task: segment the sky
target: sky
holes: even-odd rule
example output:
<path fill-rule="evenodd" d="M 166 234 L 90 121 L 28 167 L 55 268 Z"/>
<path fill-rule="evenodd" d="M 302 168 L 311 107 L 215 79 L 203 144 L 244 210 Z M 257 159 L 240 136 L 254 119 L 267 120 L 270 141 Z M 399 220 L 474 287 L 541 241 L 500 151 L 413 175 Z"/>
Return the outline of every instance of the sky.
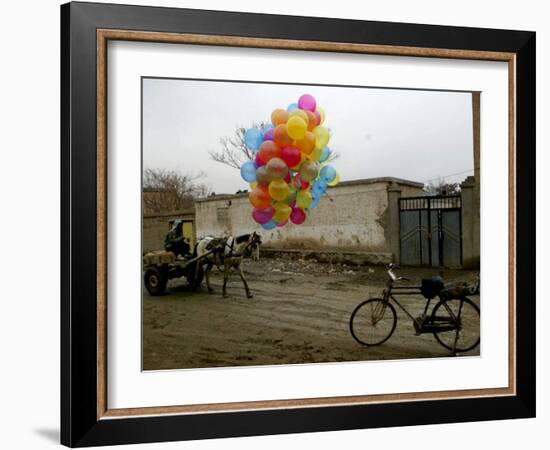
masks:
<path fill-rule="evenodd" d="M 241 189 L 248 189 L 248 184 L 240 176 L 239 171 L 212 160 L 208 151 L 220 150 L 220 138 L 232 136 L 237 126 L 248 128 L 254 123 L 270 121 L 271 112 L 277 108 L 285 108 L 305 93 L 313 95 L 326 112 L 325 125 L 331 130 L 331 138 L 328 146 L 341 156 L 332 163 L 339 173 L 341 181 L 390 176 L 421 182 L 437 181 L 441 177 L 450 182 L 458 182 L 473 174 L 473 147 L 471 97 L 470 93 L 391 89 L 250 83 L 144 78 L 143 86 L 143 168 L 148 169 L 162 169 L 175 170 L 185 174 L 206 173 L 201 181 L 209 185 L 214 193 L 233 193 Z"/>

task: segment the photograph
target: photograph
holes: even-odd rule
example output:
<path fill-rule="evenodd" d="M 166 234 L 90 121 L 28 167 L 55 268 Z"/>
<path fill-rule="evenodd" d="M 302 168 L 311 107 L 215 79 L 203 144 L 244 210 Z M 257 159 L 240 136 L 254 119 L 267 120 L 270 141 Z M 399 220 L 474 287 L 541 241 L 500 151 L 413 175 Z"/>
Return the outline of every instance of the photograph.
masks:
<path fill-rule="evenodd" d="M 142 371 L 162 370 L 480 356 L 483 342 L 480 330 L 480 92 L 356 86 L 276 83 L 235 80 L 141 77 L 142 215 Z"/>
<path fill-rule="evenodd" d="M 20 93 L 31 90 L 61 97 L 44 104 L 59 107 L 58 127 L 51 112 L 33 125 L 36 133 L 18 131 L 6 148 L 19 149 L 22 136 L 47 136 L 44 126 L 60 139 L 60 158 L 51 158 L 43 143 L 26 147 L 37 149 L 34 160 L 25 152 L 6 152 L 24 158 L 7 171 L 12 191 L 22 185 L 19 167 L 58 183 L 60 209 L 56 212 L 48 191 L 27 186 L 31 201 L 23 201 L 19 194 L 6 197 L 27 208 L 31 204 L 58 218 L 40 223 L 60 230 L 45 242 L 59 244 L 59 277 L 37 273 L 44 286 L 59 281 L 58 309 L 43 301 L 19 301 L 15 291 L 6 297 L 23 306 L 22 313 L 7 316 L 28 319 L 28 305 L 41 309 L 36 319 L 55 329 L 51 342 L 29 334 L 28 347 L 12 346 L 17 378 L 53 364 L 44 382 L 25 383 L 32 389 L 56 383 L 57 388 L 26 396 L 14 390 L 12 410 L 30 409 L 20 398 L 49 396 L 44 413 L 20 414 L 38 439 L 75 447 L 137 444 L 230 446 L 311 447 L 330 448 L 356 442 L 426 447 L 426 429 L 435 443 L 446 439 L 452 448 L 493 443 L 495 435 L 506 449 L 523 445 L 516 437 L 541 431 L 540 410 L 537 356 L 537 259 L 542 254 L 536 234 L 537 44 L 541 44 L 539 20 L 517 8 L 499 13 L 464 7 L 446 15 L 431 7 L 401 5 L 354 6 L 242 3 L 238 6 L 169 3 L 151 6 L 70 1 L 57 9 L 57 20 L 38 9 L 37 36 L 11 60 L 25 63 L 30 55 L 47 56 L 42 40 L 53 38 L 60 69 L 38 78 L 31 64 L 24 63 L 14 76 L 23 79 L 22 89 L 7 89 L 21 107 L 5 109 L 15 117 L 31 117 Z M 29 255 L 14 238 L 5 255 Z M 12 442 L 27 442 L 20 425 L 13 427 Z M 9 263 L 28 279 L 27 264 Z M 15 229 L 5 236 L 33 235 Z M 52 358 L 45 348 L 60 349 Z"/>

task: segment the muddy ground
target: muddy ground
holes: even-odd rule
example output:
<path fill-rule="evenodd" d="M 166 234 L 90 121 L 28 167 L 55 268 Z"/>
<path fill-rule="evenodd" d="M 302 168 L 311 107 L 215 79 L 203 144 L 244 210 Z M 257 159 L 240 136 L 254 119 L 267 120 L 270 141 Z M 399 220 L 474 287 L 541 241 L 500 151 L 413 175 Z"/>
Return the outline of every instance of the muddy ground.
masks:
<path fill-rule="evenodd" d="M 222 275 L 214 269 L 211 280 L 216 293 L 208 294 L 204 283 L 195 293 L 191 292 L 185 280 L 170 280 L 165 296 L 151 297 L 144 288 L 143 303 L 143 370 L 323 362 L 436 357 L 449 357 L 449 352 L 439 344 L 431 334 L 416 336 L 411 321 L 403 312 L 398 310 L 398 323 L 395 333 L 387 342 L 377 347 L 363 347 L 354 340 L 349 331 L 349 318 L 356 305 L 370 296 L 380 296 L 387 276 L 385 268 L 380 266 L 361 267 L 279 258 L 245 262 L 245 274 L 255 298 L 248 299 L 238 275 L 234 272 L 228 284 L 229 298 L 221 298 Z M 439 274 L 437 269 L 404 268 L 398 273 L 413 280 L 412 284 L 419 284 L 421 278 Z M 446 270 L 441 273 L 446 281 L 473 281 L 478 275 L 478 271 Z M 403 302 L 414 316 L 420 315 L 425 301 L 421 296 L 407 298 Z M 479 346 L 467 354 L 479 355 Z M 479 304 L 479 297 L 471 298 Z"/>

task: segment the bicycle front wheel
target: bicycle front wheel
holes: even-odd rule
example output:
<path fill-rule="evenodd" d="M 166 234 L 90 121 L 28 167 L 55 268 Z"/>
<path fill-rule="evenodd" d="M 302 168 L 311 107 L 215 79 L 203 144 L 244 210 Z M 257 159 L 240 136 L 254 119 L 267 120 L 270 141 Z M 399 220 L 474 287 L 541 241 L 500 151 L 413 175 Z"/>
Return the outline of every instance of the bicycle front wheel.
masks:
<path fill-rule="evenodd" d="M 450 350 L 456 352 L 466 352 L 471 350 L 480 344 L 480 312 L 478 306 L 468 298 L 443 300 L 438 303 L 434 308 L 431 321 L 434 328 L 433 335 L 441 345 Z"/>
<path fill-rule="evenodd" d="M 356 307 L 351 316 L 349 325 L 351 334 L 356 341 L 363 345 L 370 346 L 380 345 L 390 338 L 396 328 L 397 316 L 395 309 L 391 304 L 381 299 L 370 299 L 361 303 Z"/>

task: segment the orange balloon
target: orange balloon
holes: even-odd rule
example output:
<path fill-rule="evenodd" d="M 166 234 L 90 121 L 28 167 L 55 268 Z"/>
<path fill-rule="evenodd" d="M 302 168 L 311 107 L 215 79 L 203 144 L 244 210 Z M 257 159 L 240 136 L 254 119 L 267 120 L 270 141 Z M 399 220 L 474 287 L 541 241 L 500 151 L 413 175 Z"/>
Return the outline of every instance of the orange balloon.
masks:
<path fill-rule="evenodd" d="M 260 209 L 264 209 L 271 205 L 272 198 L 269 194 L 267 186 L 258 185 L 254 188 L 253 188 L 249 195 L 249 201 L 255 208 Z"/>
<path fill-rule="evenodd" d="M 307 124 L 307 129 L 308 131 L 312 131 L 317 125 L 317 118 L 313 112 L 307 110 L 307 111 L 304 112 L 306 113 L 308 120 Z"/>
<path fill-rule="evenodd" d="M 301 152 L 307 155 L 311 154 L 315 147 L 316 141 L 315 137 L 313 133 L 309 131 L 307 131 L 303 139 L 298 140 L 295 145 L 299 148 Z"/>
<path fill-rule="evenodd" d="M 288 119 L 289 115 L 289 114 L 286 110 L 277 108 L 273 111 L 271 115 L 271 120 L 273 125 L 275 126 L 286 123 Z"/>
<path fill-rule="evenodd" d="M 276 126 L 274 130 L 273 137 L 274 142 L 281 148 L 283 148 L 292 145 L 293 141 L 287 133 L 286 126 L 287 125 L 281 124 Z"/>
<path fill-rule="evenodd" d="M 266 163 L 270 160 L 275 157 L 280 157 L 281 151 L 277 144 L 272 141 L 264 141 L 260 146 L 258 153 L 258 157 L 264 162 Z"/>

